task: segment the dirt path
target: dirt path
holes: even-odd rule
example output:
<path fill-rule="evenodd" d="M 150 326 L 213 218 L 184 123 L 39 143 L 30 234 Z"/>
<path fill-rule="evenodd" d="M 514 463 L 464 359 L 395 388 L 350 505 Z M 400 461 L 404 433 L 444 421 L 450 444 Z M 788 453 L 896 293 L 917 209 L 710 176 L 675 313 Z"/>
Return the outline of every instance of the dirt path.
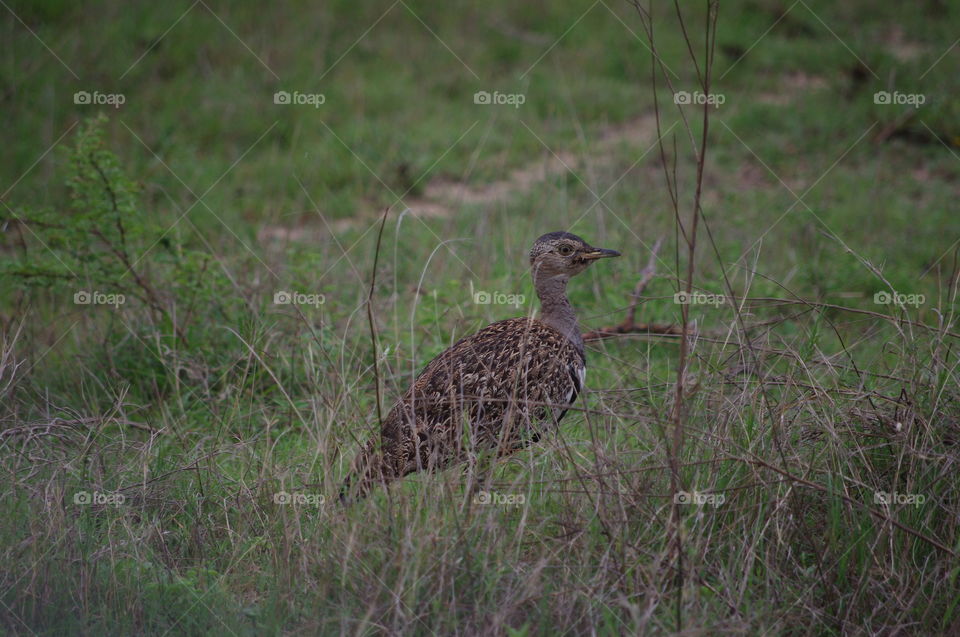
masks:
<path fill-rule="evenodd" d="M 607 162 L 615 149 L 624 144 L 643 152 L 656 140 L 656 120 L 653 114 L 647 114 L 628 122 L 603 129 L 594 143 L 592 151 L 587 157 L 571 150 L 557 150 L 555 155 L 545 150 L 543 155 L 513 170 L 503 179 L 483 184 L 473 185 L 447 179 L 436 179 L 428 182 L 420 196 L 405 200 L 412 214 L 422 218 L 448 218 L 465 205 L 496 205 L 528 192 L 538 185 L 569 170 L 578 170 L 590 163 Z M 292 227 L 272 225 L 264 226 L 258 233 L 259 241 L 307 241 L 327 231 L 325 227 L 312 224 Z M 346 219 L 333 220 L 329 222 L 330 229 L 336 233 L 368 226 L 379 217 L 379 213 L 369 212 Z"/>

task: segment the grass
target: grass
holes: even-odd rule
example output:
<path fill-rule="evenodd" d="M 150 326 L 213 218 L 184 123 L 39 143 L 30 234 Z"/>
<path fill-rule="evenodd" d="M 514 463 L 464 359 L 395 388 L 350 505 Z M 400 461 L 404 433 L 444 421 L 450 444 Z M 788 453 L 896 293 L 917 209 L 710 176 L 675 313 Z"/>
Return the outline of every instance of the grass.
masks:
<path fill-rule="evenodd" d="M 637 333 L 590 343 L 588 392 L 554 435 L 507 460 L 412 477 L 347 509 L 334 503 L 337 490 L 358 444 L 376 430 L 376 378 L 388 407 L 432 356 L 487 323 L 536 308 L 524 256 L 535 236 L 562 227 L 625 254 L 576 278 L 570 291 L 585 330 L 618 323 L 657 237 L 665 240 L 638 311 L 641 321 L 679 324 L 678 275 L 687 271 L 652 125 L 651 60 L 639 16 L 629 5 L 404 2 L 393 5 L 94 4 L 11 2 L 5 10 L 0 78 L 11 131 L 1 166 L 0 452 L 7 485 L 0 490 L 0 625 L 10 634 L 394 634 L 552 633 L 947 634 L 957 630 L 959 386 L 956 363 L 958 150 L 956 48 L 960 17 L 947 3 L 878 6 L 740 0 L 721 4 L 713 88 L 726 102 L 711 114 L 703 205 L 694 287 L 707 294 L 733 293 L 739 304 L 697 305 L 679 453 L 672 446 L 678 338 Z M 689 136 L 660 77 L 657 86 L 667 152 L 676 169 L 684 219 L 693 205 L 694 163 Z M 672 6 L 655 8 L 656 46 L 676 90 L 697 91 L 697 79 Z M 379 213 L 390 205 L 372 300 L 380 348 L 375 359 L 366 314 Z M 673 459 L 684 490 L 714 497 L 706 506 L 676 506 L 669 477 Z M 694 52 L 702 51 L 702 5 L 682 5 Z M 474 104 L 477 90 L 525 95 L 519 108 Z M 125 95 L 118 109 L 73 103 L 76 91 Z M 275 91 L 325 95 L 321 107 L 274 104 Z M 526 296 L 519 307 L 475 303 L 470 290 Z M 878 90 L 926 96 L 922 107 L 876 104 Z M 120 306 L 74 304 L 79 290 L 126 295 Z M 324 295 L 316 305 L 275 305 L 279 291 Z M 875 303 L 875 294 L 895 291 L 923 302 L 900 307 Z M 679 513 L 682 583 L 678 583 L 674 513 Z M 699 113 L 687 106 L 692 136 L 699 140 Z"/>

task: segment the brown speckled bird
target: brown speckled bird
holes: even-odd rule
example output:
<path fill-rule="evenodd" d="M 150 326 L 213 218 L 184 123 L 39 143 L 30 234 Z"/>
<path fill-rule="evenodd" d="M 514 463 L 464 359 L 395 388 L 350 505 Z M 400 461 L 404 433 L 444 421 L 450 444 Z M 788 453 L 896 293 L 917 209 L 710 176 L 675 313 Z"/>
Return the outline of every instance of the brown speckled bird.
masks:
<path fill-rule="evenodd" d="M 340 494 L 341 500 L 366 496 L 375 485 L 388 483 L 414 472 L 441 470 L 481 450 L 495 450 L 505 455 L 539 439 L 545 427 L 559 423 L 584 386 L 586 368 L 584 346 L 575 313 L 566 295 L 567 282 L 597 259 L 620 256 L 618 251 L 594 248 L 577 236 L 566 232 L 553 232 L 537 238 L 529 254 L 535 288 L 541 304 L 540 319 L 524 317 L 499 321 L 454 344 L 431 361 L 386 416 L 380 436 L 369 441 L 356 457 Z"/>

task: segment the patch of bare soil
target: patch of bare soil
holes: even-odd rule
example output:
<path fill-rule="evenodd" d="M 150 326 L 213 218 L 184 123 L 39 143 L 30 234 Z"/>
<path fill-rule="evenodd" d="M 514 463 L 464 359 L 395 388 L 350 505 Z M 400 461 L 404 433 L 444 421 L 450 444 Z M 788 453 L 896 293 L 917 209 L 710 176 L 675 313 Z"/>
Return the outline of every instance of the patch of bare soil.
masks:
<path fill-rule="evenodd" d="M 828 82 L 824 78 L 798 71 L 789 73 L 782 79 L 780 86 L 776 92 L 764 92 L 759 94 L 756 99 L 762 103 L 778 105 L 787 105 L 802 99 L 806 94 L 828 88 Z"/>
<path fill-rule="evenodd" d="M 903 30 L 901 26 L 895 26 L 887 36 L 886 42 L 892 55 L 902 62 L 914 60 L 924 53 L 925 48 L 920 42 L 909 40 Z"/>
<path fill-rule="evenodd" d="M 476 205 L 492 206 L 509 200 L 528 191 L 551 178 L 581 167 L 589 161 L 600 162 L 606 161 L 616 147 L 623 145 L 647 147 L 656 140 L 656 120 L 653 114 L 647 114 L 629 122 L 609 127 L 601 131 L 593 153 L 587 157 L 566 149 L 550 153 L 513 170 L 503 179 L 483 184 L 473 185 L 447 179 L 435 179 L 426 184 L 421 195 L 406 200 L 411 214 L 423 218 L 448 218 L 463 206 Z M 296 242 L 314 240 L 320 235 L 369 226 L 379 218 L 380 212 L 371 211 L 348 219 L 338 219 L 319 226 L 313 223 L 294 227 L 271 225 L 263 226 L 257 234 L 260 241 Z"/>

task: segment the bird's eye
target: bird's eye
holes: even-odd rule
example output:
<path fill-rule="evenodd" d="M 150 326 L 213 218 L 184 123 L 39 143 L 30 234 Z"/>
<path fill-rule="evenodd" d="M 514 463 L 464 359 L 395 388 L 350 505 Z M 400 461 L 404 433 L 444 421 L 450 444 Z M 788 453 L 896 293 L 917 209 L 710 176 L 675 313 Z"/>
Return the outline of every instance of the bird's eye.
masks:
<path fill-rule="evenodd" d="M 573 248 L 568 245 L 561 245 L 558 249 L 558 253 L 562 256 L 570 256 L 573 252 Z"/>

